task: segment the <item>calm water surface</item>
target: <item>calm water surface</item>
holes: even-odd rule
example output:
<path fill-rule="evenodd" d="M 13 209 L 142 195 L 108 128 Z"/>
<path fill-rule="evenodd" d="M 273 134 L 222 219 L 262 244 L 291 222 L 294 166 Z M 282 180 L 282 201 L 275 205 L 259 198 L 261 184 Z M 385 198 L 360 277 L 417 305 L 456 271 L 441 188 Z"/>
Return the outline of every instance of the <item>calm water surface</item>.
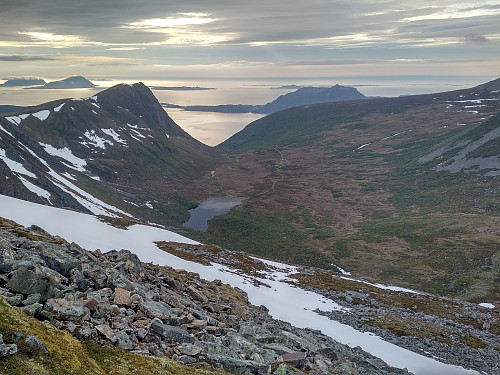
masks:
<path fill-rule="evenodd" d="M 183 224 L 185 226 L 195 230 L 207 231 L 208 227 L 208 220 L 216 216 L 227 213 L 232 208 L 242 203 L 243 198 L 209 198 L 200 204 L 197 208 L 189 210 L 190 216 L 189 220 Z"/>

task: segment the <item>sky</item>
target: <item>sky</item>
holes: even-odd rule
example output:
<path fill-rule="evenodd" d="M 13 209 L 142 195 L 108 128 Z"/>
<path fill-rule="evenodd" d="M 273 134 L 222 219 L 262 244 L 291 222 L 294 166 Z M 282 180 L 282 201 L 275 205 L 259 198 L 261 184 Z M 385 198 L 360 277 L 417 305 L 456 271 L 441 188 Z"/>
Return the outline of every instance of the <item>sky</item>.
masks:
<path fill-rule="evenodd" d="M 285 0 L 84 0 L 0 0 L 0 78 L 27 76 L 63 78 L 72 75 L 103 78 L 134 77 L 165 79 L 172 78 L 246 78 L 386 76 L 483 76 L 500 77 L 500 1 L 444 0 L 437 1 L 417 0 Z"/>

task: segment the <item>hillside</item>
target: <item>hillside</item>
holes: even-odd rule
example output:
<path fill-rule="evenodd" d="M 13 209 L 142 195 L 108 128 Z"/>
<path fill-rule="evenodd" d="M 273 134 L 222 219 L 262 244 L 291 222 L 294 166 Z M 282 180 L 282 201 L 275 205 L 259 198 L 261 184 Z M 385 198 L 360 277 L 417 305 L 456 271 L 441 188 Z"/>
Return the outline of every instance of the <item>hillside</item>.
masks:
<path fill-rule="evenodd" d="M 428 295 L 398 287 L 376 284 L 337 275 L 317 269 L 296 267 L 225 250 L 219 247 L 200 245 L 165 230 L 144 225 L 121 229 L 99 221 L 92 216 L 0 196 L 3 215 L 18 219 L 24 226 L 0 218 L 0 293 L 13 308 L 0 302 L 0 329 L 5 345 L 0 342 L 0 352 L 10 356 L 0 361 L 0 369 L 23 375 L 35 366 L 42 373 L 56 373 L 65 365 L 74 373 L 83 373 L 82 361 L 106 371 L 112 366 L 121 374 L 128 374 L 139 367 L 147 373 L 156 373 L 162 365 L 164 373 L 190 373 L 170 360 L 194 366 L 206 362 L 234 373 L 279 374 L 292 364 L 296 374 L 313 373 L 324 375 L 344 371 L 353 373 L 404 374 L 408 372 L 387 366 L 406 367 L 417 375 L 461 375 L 478 373 L 457 366 L 493 373 L 498 371 L 498 310 L 492 305 L 478 305 Z M 26 340 L 29 334 L 40 339 L 35 353 Z M 92 252 L 82 249 L 77 243 L 85 244 Z M 45 322 L 40 325 L 27 314 Z M 56 342 L 65 342 L 66 352 Z M 80 345 L 68 336 L 83 340 Z M 39 225 L 58 235 L 52 236 Z M 136 357 L 149 353 L 155 357 Z"/>
<path fill-rule="evenodd" d="M 498 243 L 499 208 L 498 120 L 500 79 L 468 90 L 395 98 L 383 98 L 303 106 L 275 113 L 256 121 L 220 145 L 233 158 L 233 164 L 216 169 L 215 178 L 226 194 L 249 197 L 242 206 L 212 220 L 208 232 L 196 234 L 199 240 L 266 256 L 333 269 L 337 265 L 355 274 L 437 293 L 475 300 L 498 300 L 500 287 L 497 275 L 500 269 Z"/>
<path fill-rule="evenodd" d="M 0 119 L 0 156 L 4 162 L 0 164 L 0 172 L 5 178 L 0 185 L 0 193 L 36 202 L 105 215 L 122 215 L 126 212 L 140 219 L 180 225 L 187 217 L 187 212 L 189 192 L 183 191 L 182 197 L 175 193 L 183 186 L 186 179 L 197 179 L 209 174 L 219 153 L 192 138 L 171 120 L 148 88 L 142 84 L 129 85 L 118 85 L 101 92 L 90 98 L 61 100 L 4 114 Z"/>

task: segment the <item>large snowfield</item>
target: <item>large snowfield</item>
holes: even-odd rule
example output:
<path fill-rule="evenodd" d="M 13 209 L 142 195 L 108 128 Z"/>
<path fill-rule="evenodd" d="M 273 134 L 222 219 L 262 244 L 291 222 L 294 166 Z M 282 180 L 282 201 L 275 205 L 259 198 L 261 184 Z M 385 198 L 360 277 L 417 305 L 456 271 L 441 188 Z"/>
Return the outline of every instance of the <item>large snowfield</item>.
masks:
<path fill-rule="evenodd" d="M 58 235 L 91 251 L 98 249 L 104 252 L 112 250 L 126 249 L 136 254 L 143 261 L 199 273 L 202 278 L 209 280 L 219 279 L 248 293 L 249 301 L 255 305 L 265 305 L 274 318 L 289 322 L 298 327 L 307 327 L 318 330 L 338 341 L 353 347 L 359 346 L 366 351 L 382 359 L 390 365 L 401 368 L 405 368 L 417 375 L 448 375 L 479 374 L 478 372 L 442 363 L 434 359 L 423 356 L 387 342 L 372 334 L 359 332 L 351 327 L 331 320 L 314 312 L 316 308 L 324 311 L 345 309 L 319 295 L 293 286 L 283 281 L 289 273 L 293 272 L 293 267 L 273 262 L 280 270 L 274 272 L 272 279 L 261 280 L 272 287 L 257 286 L 242 276 L 237 275 L 225 266 L 216 264 L 205 266 L 178 258 L 159 249 L 153 242 L 158 241 L 172 241 L 193 244 L 197 242 L 172 232 L 160 228 L 142 225 L 134 225 L 125 230 L 116 228 L 99 220 L 94 216 L 37 204 L 0 195 L 0 216 L 13 220 L 24 226 L 37 225 L 53 235 Z"/>

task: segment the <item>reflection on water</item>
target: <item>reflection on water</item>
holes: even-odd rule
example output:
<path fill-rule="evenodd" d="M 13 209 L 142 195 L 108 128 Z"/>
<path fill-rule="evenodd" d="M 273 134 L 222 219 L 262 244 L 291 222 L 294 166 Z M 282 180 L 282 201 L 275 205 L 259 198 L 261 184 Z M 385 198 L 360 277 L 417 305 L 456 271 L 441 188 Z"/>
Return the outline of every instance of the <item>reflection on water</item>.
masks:
<path fill-rule="evenodd" d="M 242 113 L 244 114 L 232 113 L 200 112 L 196 111 L 186 111 L 179 109 L 168 108 L 166 110 L 169 116 L 185 131 L 193 137 L 203 143 L 210 146 L 216 146 L 234 134 L 241 130 L 250 123 L 264 116 L 263 114 Z"/>
<path fill-rule="evenodd" d="M 241 204 L 243 198 L 209 198 L 200 204 L 197 208 L 189 210 L 190 216 L 189 220 L 183 224 L 185 226 L 195 230 L 207 231 L 208 227 L 208 220 L 216 216 L 227 213 L 233 207 Z"/>

